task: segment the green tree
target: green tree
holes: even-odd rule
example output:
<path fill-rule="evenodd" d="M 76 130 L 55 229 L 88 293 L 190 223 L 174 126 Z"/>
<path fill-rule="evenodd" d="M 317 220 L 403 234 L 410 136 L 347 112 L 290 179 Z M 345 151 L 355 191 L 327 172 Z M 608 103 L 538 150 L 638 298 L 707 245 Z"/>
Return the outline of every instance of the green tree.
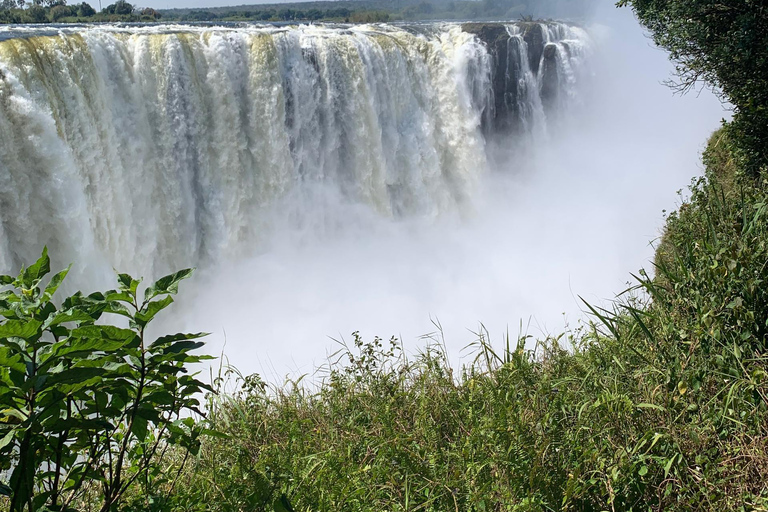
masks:
<path fill-rule="evenodd" d="M 165 277 L 146 288 L 141 299 L 138 290 L 140 282 L 123 273 L 118 276 L 118 289 L 86 296 L 77 292 L 57 307 L 52 299 L 68 270 L 57 273 L 43 286 L 43 278 L 49 273 L 50 263 L 46 250 L 39 260 L 16 276 L 0 276 L 0 283 L 8 288 L 0 293 L 0 475 L 9 474 L 8 482 L 0 482 L 0 495 L 8 496 L 10 512 L 64 511 L 72 508 L 86 492 L 101 512 L 112 511 L 135 484 L 158 474 L 159 456 L 170 445 L 179 445 L 195 453 L 202 428 L 185 412 L 198 411 L 200 393 L 211 388 L 187 373 L 187 366 L 209 358 L 191 353 L 203 345 L 198 339 L 204 334 L 176 334 L 151 340 L 146 335 L 146 328 L 155 315 L 172 303 L 180 281 L 192 273 L 187 269 Z M 108 317 L 122 318 L 127 327 L 104 322 Z"/>
<path fill-rule="evenodd" d="M 83 2 L 77 6 L 77 16 L 82 17 L 90 17 L 96 15 L 96 11 L 89 3 Z"/>
<path fill-rule="evenodd" d="M 133 13 L 134 9 L 133 5 L 124 0 L 119 0 L 113 4 L 109 5 L 103 9 L 103 12 L 107 14 L 124 15 L 129 15 Z"/>
<path fill-rule="evenodd" d="M 71 16 L 75 16 L 77 13 L 77 8 L 64 5 L 56 5 L 51 8 L 49 13 L 51 21 L 55 22 L 59 21 L 64 18 Z"/>
<path fill-rule="evenodd" d="M 630 5 L 641 23 L 649 29 L 656 43 L 669 51 L 676 64 L 679 81 L 674 85 L 683 90 L 691 89 L 700 79 L 720 89 L 726 98 L 732 102 L 735 112 L 733 126 L 735 139 L 750 170 L 755 173 L 768 163 L 768 8 L 763 0 L 620 0 L 619 6 Z"/>
<path fill-rule="evenodd" d="M 36 3 L 29 7 L 25 12 L 25 21 L 36 23 L 43 23 L 47 21 L 45 8 L 44 8 Z M 39 2 L 39 0 L 35 0 L 35 2 Z"/>

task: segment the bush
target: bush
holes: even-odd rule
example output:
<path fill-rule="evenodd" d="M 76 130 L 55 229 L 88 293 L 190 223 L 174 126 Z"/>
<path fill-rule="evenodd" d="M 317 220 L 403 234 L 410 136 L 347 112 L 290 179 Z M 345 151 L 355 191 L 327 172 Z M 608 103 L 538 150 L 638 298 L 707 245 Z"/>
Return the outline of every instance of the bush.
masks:
<path fill-rule="evenodd" d="M 138 281 L 123 273 L 118 276 L 118 289 L 86 296 L 78 292 L 56 306 L 52 299 L 68 271 L 57 272 L 44 286 L 42 280 L 49 272 L 49 258 L 45 250 L 39 260 L 28 268 L 23 268 L 17 277 L 0 276 L 0 282 L 8 288 L 0 293 L 0 473 L 9 475 L 7 482 L 0 482 L 0 494 L 7 497 L 10 512 L 78 509 L 81 501 L 103 512 L 115 509 L 129 490 L 140 483 L 149 494 L 163 478 L 163 456 L 169 446 L 179 446 L 196 454 L 202 429 L 191 417 L 182 413 L 199 412 L 197 395 L 209 387 L 187 373 L 187 366 L 208 358 L 191 354 L 203 344 L 197 340 L 202 334 L 176 334 L 149 340 L 145 330 L 155 315 L 172 303 L 180 281 L 192 274 L 186 269 L 159 280 L 138 296 Z M 127 328 L 103 321 L 110 315 L 120 317 L 128 324 Z"/>

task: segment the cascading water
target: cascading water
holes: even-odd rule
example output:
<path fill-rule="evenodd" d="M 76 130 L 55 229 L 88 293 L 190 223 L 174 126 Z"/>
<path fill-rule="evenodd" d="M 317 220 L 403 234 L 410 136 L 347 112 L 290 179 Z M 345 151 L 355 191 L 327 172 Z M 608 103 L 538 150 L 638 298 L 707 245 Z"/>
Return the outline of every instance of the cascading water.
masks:
<path fill-rule="evenodd" d="M 340 200 L 364 204 L 383 215 L 433 217 L 441 212 L 470 209 L 476 184 L 487 168 L 486 147 L 490 138 L 536 136 L 546 133 L 548 120 L 574 100 L 589 40 L 581 28 L 559 23 L 508 24 L 407 26 L 189 27 L 79 27 L 41 35 L 38 29 L 12 29 L 0 33 L 0 270 L 9 271 L 34 258 L 44 243 L 63 261 L 88 261 L 91 273 L 108 272 L 111 267 L 149 276 L 184 266 L 202 265 L 251 252 L 269 227 L 266 212 L 287 194 L 308 199 L 322 189 Z"/>

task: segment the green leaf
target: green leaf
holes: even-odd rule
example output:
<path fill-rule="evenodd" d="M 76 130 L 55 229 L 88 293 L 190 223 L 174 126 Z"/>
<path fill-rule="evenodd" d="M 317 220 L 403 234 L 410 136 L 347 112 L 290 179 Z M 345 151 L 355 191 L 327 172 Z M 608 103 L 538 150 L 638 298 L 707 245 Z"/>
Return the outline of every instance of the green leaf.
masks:
<path fill-rule="evenodd" d="M 1 440 L 0 438 L 0 450 L 1 450 L 10 444 L 15 434 L 15 430 L 11 429 Z"/>
<path fill-rule="evenodd" d="M 7 485 L 1 482 L 0 483 L 0 496 L 8 496 L 8 497 L 12 496 L 13 492 L 11 488 Z"/>
<path fill-rule="evenodd" d="M 667 462 L 664 468 L 665 478 L 667 477 L 670 471 L 673 464 L 674 464 L 676 456 L 678 455 L 673 455 Z"/>
<path fill-rule="evenodd" d="M 151 299 L 160 294 L 166 293 L 171 294 L 176 294 L 178 291 L 178 285 L 180 281 L 188 277 L 193 273 L 194 269 L 184 269 L 161 278 L 158 280 L 145 291 L 145 301 Z"/>
<path fill-rule="evenodd" d="M 137 280 L 133 278 L 127 274 L 122 273 L 118 275 L 118 281 L 120 289 L 123 291 L 130 293 L 130 295 L 135 296 L 136 291 L 139 284 L 140 284 L 141 280 Z"/>
<path fill-rule="evenodd" d="M 44 276 L 50 271 L 50 261 L 48 254 L 47 247 L 44 247 L 41 257 L 32 265 L 25 269 L 23 269 L 19 277 L 25 288 L 31 288 Z"/>
<path fill-rule="evenodd" d="M 0 338 L 17 337 L 27 339 L 31 338 L 38 333 L 43 323 L 36 320 L 22 321 L 24 320 L 9 320 L 0 326 Z"/>
<path fill-rule="evenodd" d="M 150 346 L 150 348 L 153 348 L 172 343 L 176 341 L 191 340 L 197 339 L 208 336 L 210 333 L 199 332 L 201 333 L 177 333 L 172 335 L 168 335 L 157 338 Z"/>
<path fill-rule="evenodd" d="M 640 403 L 635 406 L 638 408 L 642 408 L 653 409 L 661 411 L 665 411 L 667 410 L 663 407 L 655 404 L 647 403 Z"/>
<path fill-rule="evenodd" d="M 292 507 L 285 494 L 284 494 L 274 501 L 273 508 L 274 512 L 295 512 L 294 508 Z"/>
<path fill-rule="evenodd" d="M 61 271 L 53 276 L 48 284 L 45 289 L 45 295 L 49 300 L 57 290 L 61 284 L 71 268 L 71 265 L 65 269 Z"/>
<path fill-rule="evenodd" d="M 139 325 L 144 326 L 151 321 L 158 312 L 165 308 L 173 302 L 173 298 L 171 296 L 167 296 L 162 299 L 148 303 L 142 310 L 135 315 L 134 319 Z"/>
<path fill-rule="evenodd" d="M 55 384 L 66 384 L 82 382 L 97 377 L 104 375 L 107 371 L 103 368 L 96 367 L 92 368 L 85 368 L 75 367 L 61 372 L 52 374 L 50 375 L 49 386 Z"/>
<path fill-rule="evenodd" d="M 645 476 L 648 472 L 648 467 L 644 465 L 643 465 L 638 472 L 639 476 Z"/>
<path fill-rule="evenodd" d="M 109 325 L 85 325 L 72 330 L 71 337 L 76 338 L 93 338 L 111 342 L 125 342 L 133 339 L 137 335 L 134 331 Z"/>
<path fill-rule="evenodd" d="M 43 325 L 43 328 L 47 328 L 69 322 L 88 322 L 94 319 L 84 311 L 75 308 L 71 308 L 64 311 L 58 312 L 49 316 L 49 317 Z"/>
<path fill-rule="evenodd" d="M 203 342 L 189 341 L 180 341 L 174 343 L 168 347 L 163 350 L 165 354 L 186 352 L 197 349 L 205 345 Z"/>
<path fill-rule="evenodd" d="M 148 430 L 148 423 L 147 419 L 137 414 L 134 418 L 131 429 L 131 432 L 135 435 L 138 440 L 143 442 L 147 438 Z"/>

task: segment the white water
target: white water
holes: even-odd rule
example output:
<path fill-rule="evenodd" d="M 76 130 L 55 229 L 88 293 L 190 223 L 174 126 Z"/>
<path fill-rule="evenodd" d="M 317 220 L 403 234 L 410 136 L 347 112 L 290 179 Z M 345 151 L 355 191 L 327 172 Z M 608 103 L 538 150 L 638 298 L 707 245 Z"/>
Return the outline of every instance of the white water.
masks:
<path fill-rule="evenodd" d="M 335 194 L 338 200 L 364 205 L 385 217 L 434 218 L 442 212 L 470 212 L 480 176 L 486 172 L 484 142 L 479 129 L 485 104 L 472 95 L 490 96 L 490 58 L 483 44 L 456 25 L 427 26 L 422 35 L 386 25 L 338 28 L 326 26 L 210 28 L 172 26 L 126 29 L 116 27 L 71 29 L 55 36 L 11 39 L 0 43 L 0 210 L 0 268 L 11 269 L 35 256 L 45 242 L 60 261 L 88 262 L 81 284 L 101 284 L 112 267 L 150 277 L 190 264 L 203 267 L 253 254 L 268 240 L 275 221 L 266 218 L 277 203 L 291 196 L 295 215 L 312 218 L 327 214 L 315 199 L 318 194 Z M 564 28 L 558 39 L 580 31 Z"/>

